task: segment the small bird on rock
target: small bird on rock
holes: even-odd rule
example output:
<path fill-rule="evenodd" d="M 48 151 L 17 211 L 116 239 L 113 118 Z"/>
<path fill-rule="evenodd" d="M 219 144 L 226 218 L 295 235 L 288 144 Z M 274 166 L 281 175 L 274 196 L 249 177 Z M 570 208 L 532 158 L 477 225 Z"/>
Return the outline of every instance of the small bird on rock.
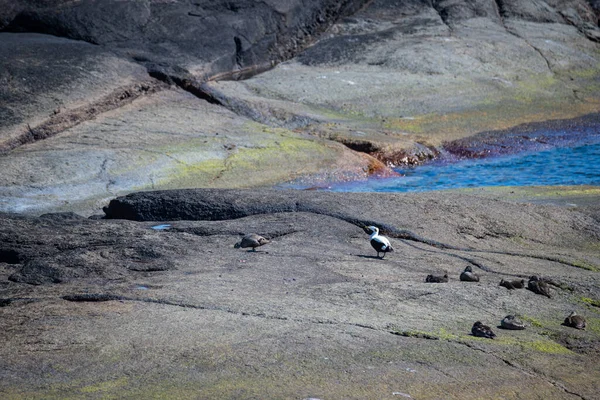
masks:
<path fill-rule="evenodd" d="M 471 330 L 472 335 L 478 337 L 488 338 L 492 339 L 496 336 L 489 326 L 485 325 L 482 322 L 478 321 L 476 322 L 475 322 Z"/>
<path fill-rule="evenodd" d="M 467 266 L 464 271 L 460 274 L 460 281 L 477 282 L 479 282 L 479 276 L 473 272 L 471 266 Z"/>
<path fill-rule="evenodd" d="M 574 310 L 569 316 L 565 318 L 563 325 L 571 327 L 582 330 L 585 330 L 586 326 L 586 319 L 582 316 L 578 315 Z"/>
<path fill-rule="evenodd" d="M 377 256 L 379 259 L 379 253 L 383 253 L 382 260 L 387 252 L 393 252 L 394 250 L 389 241 L 385 236 L 379 235 L 379 229 L 374 226 L 369 226 L 365 228 L 365 232 L 371 232 L 370 239 L 370 243 L 377 252 Z"/>
<path fill-rule="evenodd" d="M 426 278 L 425 282 L 432 283 L 447 283 L 448 281 L 448 275 L 446 272 L 443 276 L 429 275 Z"/>
<path fill-rule="evenodd" d="M 256 248 L 264 245 L 270 243 L 269 240 L 255 233 L 251 233 L 244 236 L 241 241 L 234 245 L 235 248 L 252 248 L 252 251 L 256 251 Z"/>
<path fill-rule="evenodd" d="M 545 281 L 540 279 L 538 276 L 534 275 L 530 277 L 528 284 L 528 289 L 534 293 L 546 296 L 551 299 L 551 295 L 549 286 Z"/>
<path fill-rule="evenodd" d="M 503 329 L 516 330 L 521 330 L 525 329 L 525 325 L 520 319 L 513 315 L 508 315 L 501 321 L 500 325 Z"/>
<path fill-rule="evenodd" d="M 508 281 L 501 279 L 499 286 L 502 286 L 510 290 L 517 289 L 521 289 L 525 287 L 525 281 L 524 279 L 520 280 L 516 280 Z"/>

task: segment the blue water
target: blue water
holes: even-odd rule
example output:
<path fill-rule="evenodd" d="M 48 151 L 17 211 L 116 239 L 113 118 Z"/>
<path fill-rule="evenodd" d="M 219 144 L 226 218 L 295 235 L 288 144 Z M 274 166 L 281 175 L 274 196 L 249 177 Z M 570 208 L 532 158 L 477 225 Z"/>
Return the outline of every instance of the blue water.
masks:
<path fill-rule="evenodd" d="M 326 189 L 334 191 L 405 192 L 490 186 L 566 185 L 600 185 L 600 142 L 558 147 L 547 150 L 484 159 L 449 161 L 435 161 L 425 165 L 395 169 L 402 175 L 401 177 L 373 179 L 349 183 L 333 184 Z"/>
<path fill-rule="evenodd" d="M 171 225 L 169 224 L 159 224 L 161 225 L 156 225 L 151 227 L 151 229 L 156 230 L 167 230 L 171 228 Z"/>

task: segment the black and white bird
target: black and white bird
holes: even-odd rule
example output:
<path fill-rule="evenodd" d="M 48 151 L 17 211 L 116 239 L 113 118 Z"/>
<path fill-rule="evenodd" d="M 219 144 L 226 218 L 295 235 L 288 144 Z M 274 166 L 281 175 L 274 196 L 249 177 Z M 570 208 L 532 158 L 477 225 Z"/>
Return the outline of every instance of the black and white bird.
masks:
<path fill-rule="evenodd" d="M 270 243 L 269 240 L 255 233 L 251 233 L 244 236 L 241 241 L 234 245 L 235 248 L 252 248 L 252 251 L 256 251 L 256 248 L 264 245 Z"/>
<path fill-rule="evenodd" d="M 393 252 L 394 250 L 389 241 L 385 236 L 379 235 L 379 229 L 374 226 L 369 226 L 365 229 L 371 233 L 370 238 L 370 243 L 377 252 L 377 257 L 379 257 L 379 253 L 383 253 L 382 260 L 384 257 L 386 252 Z"/>

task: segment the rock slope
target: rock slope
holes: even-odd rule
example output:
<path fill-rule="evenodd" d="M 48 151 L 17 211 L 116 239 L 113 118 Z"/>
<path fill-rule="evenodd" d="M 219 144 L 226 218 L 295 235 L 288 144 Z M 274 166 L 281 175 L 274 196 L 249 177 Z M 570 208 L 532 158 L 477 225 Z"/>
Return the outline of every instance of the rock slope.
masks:
<path fill-rule="evenodd" d="M 0 210 L 34 213 L 76 210 L 89 213 L 114 196 L 140 189 L 165 188 L 266 186 L 303 177 L 312 186 L 333 179 L 354 179 L 394 173 L 388 167 L 402 163 L 418 163 L 438 156 L 447 144 L 486 131 L 519 127 L 523 123 L 567 119 L 598 111 L 598 6 L 596 1 L 573 0 L 561 1 L 398 1 L 378 0 L 255 2 L 139 0 L 134 2 L 88 0 L 74 1 L 0 0 L 0 160 L 2 164 Z M 457 147 L 472 147 L 459 141 Z"/>
<path fill-rule="evenodd" d="M 510 202 L 486 196 L 441 193 L 396 195 L 208 189 L 137 194 L 116 199 L 104 210 L 112 219 L 85 219 L 70 213 L 30 217 L 1 214 L 0 251 L 0 364 L 0 392 L 3 398 L 222 398 L 377 398 L 454 399 L 503 398 L 592 399 L 598 396 L 600 340 L 599 281 L 600 259 L 597 207 L 578 209 Z M 508 290 L 498 285 L 501 279 L 527 279 L 533 273 L 553 281 L 551 299 L 526 290 Z M 392 242 L 396 251 L 378 260 L 363 229 L 364 223 L 377 224 Z M 255 253 L 233 247 L 242 235 L 253 232 L 272 240 Z M 573 309 L 588 319 L 588 330 L 582 331 L 560 325 Z M 497 336 L 494 340 L 471 337 L 470 328 L 477 319 L 492 327 Z M 517 314 L 527 325 L 525 330 L 509 331 L 495 327 L 508 315 Z M 480 275 L 480 282 L 460 282 L 459 275 L 468 264 Z M 449 283 L 425 283 L 427 274 L 449 274 Z"/>

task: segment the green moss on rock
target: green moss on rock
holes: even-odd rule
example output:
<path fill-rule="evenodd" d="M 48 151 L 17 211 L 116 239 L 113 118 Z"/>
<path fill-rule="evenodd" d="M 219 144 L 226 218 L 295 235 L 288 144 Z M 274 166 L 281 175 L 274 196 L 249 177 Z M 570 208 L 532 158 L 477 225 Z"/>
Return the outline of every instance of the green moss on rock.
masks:
<path fill-rule="evenodd" d="M 591 305 L 595 307 L 600 307 L 600 300 L 590 298 L 586 297 L 581 297 L 581 301 L 587 304 Z"/>

